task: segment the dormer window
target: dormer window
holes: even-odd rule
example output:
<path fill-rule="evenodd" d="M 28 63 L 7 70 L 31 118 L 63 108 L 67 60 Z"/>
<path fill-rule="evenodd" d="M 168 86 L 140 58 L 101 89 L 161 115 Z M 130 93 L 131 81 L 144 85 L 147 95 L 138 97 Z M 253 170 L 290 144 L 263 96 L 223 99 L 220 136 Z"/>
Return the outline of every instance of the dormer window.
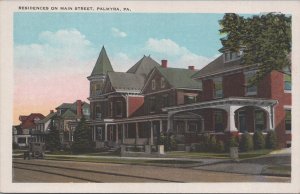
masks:
<path fill-rule="evenodd" d="M 227 62 L 236 60 L 240 58 L 243 52 L 242 50 L 238 51 L 226 51 L 224 54 L 224 62 Z"/>

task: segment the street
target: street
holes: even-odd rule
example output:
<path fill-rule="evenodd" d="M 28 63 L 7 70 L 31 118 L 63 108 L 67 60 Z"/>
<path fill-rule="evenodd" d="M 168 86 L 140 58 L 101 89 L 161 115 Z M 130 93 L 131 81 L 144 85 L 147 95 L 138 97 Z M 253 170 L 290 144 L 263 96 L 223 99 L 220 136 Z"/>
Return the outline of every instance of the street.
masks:
<path fill-rule="evenodd" d="M 176 183 L 185 182 L 290 182 L 290 178 L 288 177 L 265 176 L 257 175 L 250 175 L 231 173 L 219 172 L 215 172 L 194 168 L 179 168 L 155 166 L 136 165 L 126 164 L 104 163 L 79 162 L 69 161 L 41 160 L 31 160 L 13 159 L 13 182 L 32 182 L 30 183 L 39 182 L 95 182 L 99 183 L 126 182 L 172 182 Z"/>

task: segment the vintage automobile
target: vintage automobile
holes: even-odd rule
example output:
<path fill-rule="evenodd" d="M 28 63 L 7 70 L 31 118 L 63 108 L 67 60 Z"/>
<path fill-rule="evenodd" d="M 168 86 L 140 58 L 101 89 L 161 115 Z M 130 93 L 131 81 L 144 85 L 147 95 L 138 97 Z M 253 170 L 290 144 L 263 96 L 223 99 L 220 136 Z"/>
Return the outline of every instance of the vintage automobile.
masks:
<path fill-rule="evenodd" d="M 36 159 L 40 158 L 42 159 L 44 158 L 45 148 L 45 143 L 37 142 L 32 142 L 30 143 L 29 144 L 29 150 L 24 152 L 24 161 L 25 159 L 29 159 L 33 158 Z"/>

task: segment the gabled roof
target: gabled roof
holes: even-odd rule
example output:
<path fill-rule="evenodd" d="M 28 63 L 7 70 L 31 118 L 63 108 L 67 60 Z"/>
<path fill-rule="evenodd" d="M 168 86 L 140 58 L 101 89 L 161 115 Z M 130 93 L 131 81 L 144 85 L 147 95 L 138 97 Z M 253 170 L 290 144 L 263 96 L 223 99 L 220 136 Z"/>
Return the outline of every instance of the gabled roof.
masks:
<path fill-rule="evenodd" d="M 165 78 L 170 85 L 175 88 L 176 88 L 197 89 L 202 90 L 202 82 L 195 80 L 190 77 L 195 74 L 195 70 L 176 68 L 169 68 L 171 67 L 166 68 L 159 66 L 160 67 L 156 67 L 156 68 Z"/>
<path fill-rule="evenodd" d="M 72 111 L 69 109 L 60 117 L 66 118 L 66 117 L 70 118 L 71 116 L 71 118 L 76 117 L 76 114 Z"/>
<path fill-rule="evenodd" d="M 158 63 L 149 56 L 147 56 L 143 55 L 145 56 L 141 59 L 133 66 L 126 72 L 128 73 L 141 74 L 147 76 L 151 71 L 154 67 L 161 66 Z"/>
<path fill-rule="evenodd" d="M 33 128 L 35 128 L 36 123 L 35 122 L 39 121 L 34 119 L 36 119 L 36 118 L 40 120 L 45 118 L 45 116 L 40 113 L 31 113 L 31 114 L 27 116 L 25 120 L 24 119 L 20 125 L 22 129 Z"/>
<path fill-rule="evenodd" d="M 108 76 L 112 86 L 117 92 L 128 91 L 136 92 L 140 92 L 144 85 L 145 79 L 145 78 L 143 75 L 130 73 L 118 72 L 108 72 Z"/>
<path fill-rule="evenodd" d="M 59 106 L 55 108 L 57 109 L 70 109 L 76 111 L 77 109 L 77 103 L 76 101 L 73 103 L 63 103 Z M 84 101 L 81 102 L 83 103 L 82 106 L 85 107 L 89 106 L 89 104 Z"/>
<path fill-rule="evenodd" d="M 242 68 L 247 67 L 241 65 L 240 59 L 232 61 L 230 61 L 225 63 L 223 57 L 223 53 L 222 55 L 218 57 L 207 65 L 192 76 L 194 78 L 199 78 L 214 74 L 217 74 Z"/>
<path fill-rule="evenodd" d="M 108 57 L 105 49 L 104 46 L 103 46 L 100 53 L 95 65 L 91 74 L 91 76 L 96 75 L 101 75 L 105 74 L 110 71 L 114 71 L 113 70 L 112 66 Z"/>
<path fill-rule="evenodd" d="M 76 110 L 76 103 L 74 107 L 74 103 L 64 103 L 62 104 L 55 109 L 74 109 L 75 108 Z"/>
<path fill-rule="evenodd" d="M 53 112 L 51 113 L 50 113 L 43 119 L 37 122 L 38 123 L 45 123 L 55 116 L 58 114 L 54 112 Z"/>

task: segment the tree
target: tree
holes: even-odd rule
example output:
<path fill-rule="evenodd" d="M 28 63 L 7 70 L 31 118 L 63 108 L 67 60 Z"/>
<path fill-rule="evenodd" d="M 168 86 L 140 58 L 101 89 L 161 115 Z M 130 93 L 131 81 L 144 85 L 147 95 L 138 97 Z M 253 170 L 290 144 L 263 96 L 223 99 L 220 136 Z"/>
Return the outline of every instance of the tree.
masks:
<path fill-rule="evenodd" d="M 89 128 L 86 123 L 86 121 L 84 117 L 83 117 L 78 124 L 74 132 L 74 140 L 71 147 L 73 153 L 80 153 L 89 152 L 93 149 L 93 145 Z"/>
<path fill-rule="evenodd" d="M 46 149 L 50 150 L 51 151 L 55 151 L 59 150 L 61 146 L 60 142 L 60 138 L 59 131 L 56 127 L 55 125 L 54 127 L 53 121 L 51 121 L 49 131 L 49 133 L 45 135 L 45 143 Z"/>
<path fill-rule="evenodd" d="M 247 65 L 258 64 L 258 70 L 255 76 L 251 81 L 251 85 L 257 84 L 261 80 L 269 73 L 274 70 L 281 71 L 286 68 L 289 70 L 284 72 L 290 74 L 291 68 L 291 62 L 289 58 L 289 55 L 291 51 L 291 16 L 287 16 L 283 14 L 270 13 L 263 15 L 256 15 L 252 17 L 245 18 L 233 13 L 226 13 L 223 18 L 219 23 L 221 26 L 220 33 L 226 35 L 224 38 L 221 38 L 221 42 L 224 48 L 233 51 L 238 51 L 239 49 L 243 49 L 243 56 L 241 59 L 241 65 Z"/>

